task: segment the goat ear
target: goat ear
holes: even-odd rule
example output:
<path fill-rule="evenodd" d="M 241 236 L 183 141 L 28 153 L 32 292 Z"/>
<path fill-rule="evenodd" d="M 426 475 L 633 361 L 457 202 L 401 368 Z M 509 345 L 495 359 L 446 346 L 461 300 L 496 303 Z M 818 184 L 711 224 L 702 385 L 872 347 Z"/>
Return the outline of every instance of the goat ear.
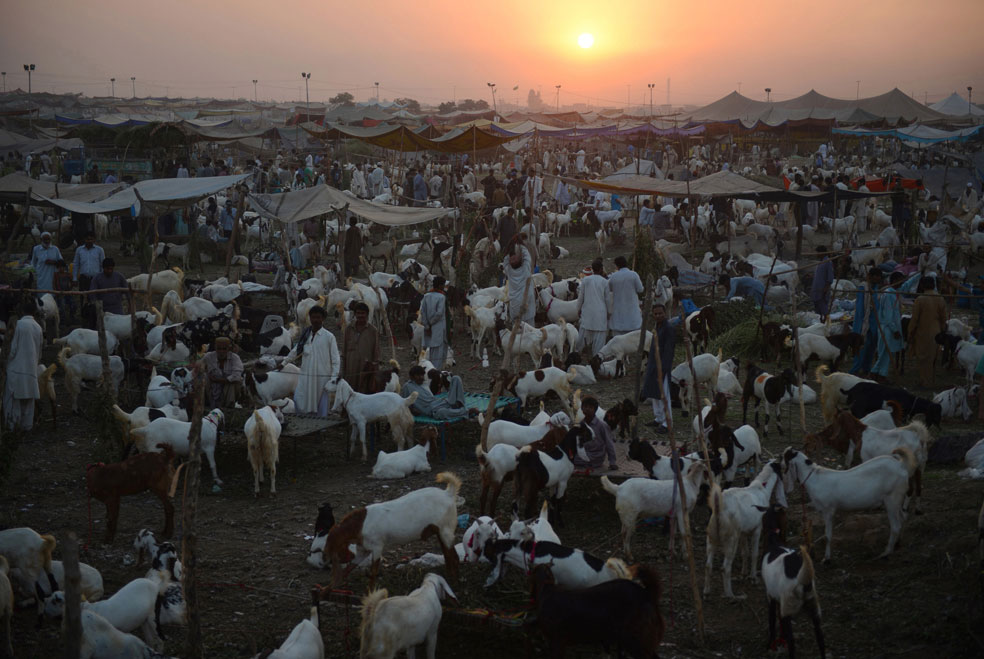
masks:
<path fill-rule="evenodd" d="M 754 505 L 754 508 L 760 512 L 765 512 L 770 508 L 757 505 Z"/>

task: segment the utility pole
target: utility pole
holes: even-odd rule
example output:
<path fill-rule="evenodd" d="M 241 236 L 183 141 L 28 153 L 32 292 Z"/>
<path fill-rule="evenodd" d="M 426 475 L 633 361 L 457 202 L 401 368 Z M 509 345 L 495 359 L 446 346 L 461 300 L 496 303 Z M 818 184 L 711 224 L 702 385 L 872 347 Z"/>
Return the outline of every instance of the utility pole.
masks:
<path fill-rule="evenodd" d="M 493 101 L 493 107 L 494 115 L 497 115 L 497 110 L 495 94 L 496 88 L 496 83 L 488 82 L 487 85 L 491 90 L 492 97 Z"/>
<path fill-rule="evenodd" d="M 131 76 L 130 79 L 131 79 L 132 89 L 132 98 L 136 98 L 135 91 L 135 76 Z"/>
<path fill-rule="evenodd" d="M 374 82 L 376 94 L 376 104 L 379 105 L 379 82 Z"/>
<path fill-rule="evenodd" d="M 254 102 L 258 101 L 257 100 L 257 86 L 258 80 L 253 78 L 252 82 L 254 86 Z"/>
<path fill-rule="evenodd" d="M 968 96 L 968 115 L 972 115 L 972 86 L 967 86 Z"/>
<path fill-rule="evenodd" d="M 767 95 L 767 102 L 771 102 L 771 88 L 768 87 L 764 89 Z"/>
<path fill-rule="evenodd" d="M 647 83 L 650 93 L 650 120 L 652 120 L 653 114 L 653 96 L 655 85 L 655 83 Z"/>
<path fill-rule="evenodd" d="M 6 75 L 6 71 L 2 71 L 1 73 L 0 71 L 0 75 L 2 75 L 2 83 L 3 87 L 2 89 L 4 93 L 6 91 L 5 80 Z"/>
<path fill-rule="evenodd" d="M 115 98 L 115 77 L 111 77 L 113 78 L 110 78 L 111 84 L 111 97 Z"/>
<path fill-rule="evenodd" d="M 28 73 L 29 85 L 29 95 L 32 91 L 32 87 L 31 78 L 32 72 L 36 69 L 35 64 L 24 64 L 23 66 L 24 70 Z"/>
<path fill-rule="evenodd" d="M 555 86 L 557 91 L 556 92 L 556 110 L 559 114 L 559 97 L 561 86 L 559 84 Z"/>
<path fill-rule="evenodd" d="M 860 86 L 861 80 L 857 80 L 856 83 L 857 87 L 856 96 L 856 100 L 859 100 L 860 96 Z"/>

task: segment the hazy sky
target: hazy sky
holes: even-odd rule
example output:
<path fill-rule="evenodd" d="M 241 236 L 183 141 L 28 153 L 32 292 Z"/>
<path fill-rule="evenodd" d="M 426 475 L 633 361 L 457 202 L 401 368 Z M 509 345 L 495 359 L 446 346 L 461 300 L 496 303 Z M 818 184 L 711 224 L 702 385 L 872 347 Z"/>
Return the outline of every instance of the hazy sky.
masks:
<path fill-rule="evenodd" d="M 650 102 L 647 83 L 655 83 L 654 103 L 666 102 L 666 78 L 671 77 L 671 102 L 704 105 L 738 88 L 746 95 L 764 99 L 764 87 L 771 87 L 774 99 L 790 98 L 814 88 L 827 95 L 854 99 L 859 79 L 861 96 L 883 93 L 896 86 L 922 100 L 927 93 L 930 102 L 971 85 L 984 102 L 984 0 L 829 0 L 825 2 L 696 0 L 689 2 L 654 0 L 521 0 L 437 2 L 422 0 L 294 0 L 279 3 L 255 0 L 164 0 L 156 2 L 109 0 L 4 0 L 0 44 L 0 69 L 7 71 L 6 86 L 28 88 L 23 63 L 36 63 L 33 90 L 109 95 L 111 76 L 116 78 L 116 96 L 131 96 L 131 76 L 136 77 L 136 95 L 252 97 L 255 77 L 260 99 L 304 100 L 301 71 L 311 71 L 310 100 L 320 102 L 343 90 L 365 101 L 378 80 L 381 99 L 410 96 L 428 104 L 467 97 L 491 99 L 486 82 L 498 83 L 498 99 L 524 102 L 529 88 L 540 89 L 544 100 L 554 105 L 559 83 L 561 106 L 582 101 L 611 107 Z M 576 37 L 585 32 L 594 34 L 595 46 L 581 50 Z"/>

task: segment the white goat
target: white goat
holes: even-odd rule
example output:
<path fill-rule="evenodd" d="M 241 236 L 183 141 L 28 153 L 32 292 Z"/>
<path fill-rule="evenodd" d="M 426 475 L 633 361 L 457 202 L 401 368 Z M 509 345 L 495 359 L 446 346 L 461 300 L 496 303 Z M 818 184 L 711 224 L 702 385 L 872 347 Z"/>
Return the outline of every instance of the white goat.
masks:
<path fill-rule="evenodd" d="M 547 392 L 552 391 L 560 398 L 560 403 L 568 415 L 573 415 L 569 400 L 572 394 L 571 381 L 575 376 L 560 368 L 552 367 L 517 374 L 510 382 L 506 388 L 519 397 L 524 407 L 529 397 L 537 397 L 544 396 Z"/>
<path fill-rule="evenodd" d="M 521 448 L 541 439 L 554 427 L 570 427 L 571 419 L 565 412 L 559 412 L 553 415 L 546 424 L 525 426 L 502 419 L 492 421 L 489 425 L 487 440 L 487 445 L 490 449 L 499 444 L 507 444 L 517 448 Z M 484 423 L 484 418 L 480 413 L 479 418 L 479 424 Z"/>
<path fill-rule="evenodd" d="M 97 331 L 83 328 L 76 328 L 64 337 L 54 339 L 53 344 L 57 346 L 68 345 L 74 354 L 83 354 L 100 355 L 99 340 Z M 106 343 L 107 353 L 111 354 L 115 352 L 119 342 L 114 334 L 106 332 Z"/>
<path fill-rule="evenodd" d="M 436 427 L 430 426 L 421 433 L 419 443 L 409 449 L 391 453 L 379 452 L 376 463 L 373 468 L 371 476 L 377 479 L 388 479 L 403 478 L 410 474 L 417 472 L 429 472 L 431 468 L 427 455 L 436 453 Z"/>
<path fill-rule="evenodd" d="M 369 659 L 387 659 L 404 650 L 412 657 L 417 644 L 425 643 L 428 659 L 435 657 L 439 625 L 442 617 L 441 601 L 446 596 L 457 601 L 455 594 L 443 577 L 429 572 L 425 577 L 421 586 L 406 596 L 389 597 L 387 589 L 374 590 L 363 598 L 362 621 L 360 628 L 360 656 Z"/>
<path fill-rule="evenodd" d="M 968 403 L 968 393 L 966 387 L 956 387 L 940 392 L 933 397 L 932 401 L 941 405 L 943 417 L 951 418 L 962 417 L 964 421 L 968 421 L 973 414 Z"/>
<path fill-rule="evenodd" d="M 279 648 L 267 654 L 259 654 L 253 659 L 259 659 L 263 657 L 267 659 L 324 659 L 324 642 L 319 627 L 318 606 L 312 606 L 310 610 L 310 617 L 298 623 L 284 642 Z"/>
<path fill-rule="evenodd" d="M 284 364 L 280 369 L 268 371 L 263 373 L 248 373 L 247 384 L 253 389 L 259 400 L 265 404 L 270 404 L 275 400 L 292 397 L 296 389 L 300 368 L 294 364 Z"/>
<path fill-rule="evenodd" d="M 162 417 L 151 421 L 148 425 L 138 428 L 133 428 L 129 431 L 139 452 L 159 452 L 158 444 L 169 444 L 177 456 L 188 457 L 190 453 L 190 433 L 192 423 L 170 418 Z M 224 413 L 217 408 L 201 419 L 200 448 L 208 460 L 215 484 L 221 486 L 224 482 L 218 477 L 215 460 L 215 450 L 218 439 L 219 426 L 224 423 Z"/>
<path fill-rule="evenodd" d="M 157 373 L 155 365 L 152 370 L 144 405 L 150 408 L 160 408 L 173 402 L 179 397 L 168 378 Z"/>
<path fill-rule="evenodd" d="M 78 397 L 83 381 L 94 382 L 102 378 L 102 362 L 100 356 L 88 354 L 71 355 L 72 349 L 66 345 L 58 354 L 58 362 L 65 372 L 65 387 L 69 394 L 73 412 L 78 412 Z M 124 377 L 124 365 L 122 359 L 118 356 L 112 354 L 109 358 L 112 390 L 116 393 Z"/>
<path fill-rule="evenodd" d="M 362 447 L 362 460 L 367 461 L 366 426 L 369 422 L 385 419 L 390 425 L 394 440 L 399 450 L 403 450 L 408 438 L 412 436 L 413 420 L 409 408 L 417 398 L 416 391 L 406 398 L 392 392 L 380 392 L 368 395 L 355 392 L 346 380 L 339 380 L 332 411 L 346 410 L 352 427 L 350 443 L 354 449 L 356 438 L 360 440 Z"/>
<path fill-rule="evenodd" d="M 52 562 L 51 555 L 56 545 L 56 539 L 51 535 L 41 535 L 28 527 L 19 527 L 0 531 L 0 555 L 5 556 L 11 569 L 8 575 L 11 581 L 19 589 L 21 597 L 32 598 L 37 594 L 36 585 L 43 574 L 47 575 L 49 585 L 53 590 L 57 587 L 52 574 Z"/>
<path fill-rule="evenodd" d="M 179 297 L 183 298 L 183 291 L 184 273 L 179 267 L 174 267 L 170 269 L 154 273 L 151 282 L 151 293 L 157 293 L 164 294 L 172 290 L 176 292 Z M 143 273 L 127 279 L 129 285 L 134 289 L 140 291 L 147 291 L 149 274 Z"/>
<path fill-rule="evenodd" d="M 110 598 L 95 603 L 83 602 L 83 610 L 88 610 L 99 615 L 121 632 L 131 632 L 139 628 L 144 639 L 153 646 L 159 646 L 161 642 L 158 632 L 155 608 L 159 595 L 165 591 L 168 584 L 166 579 L 160 580 L 137 578 L 125 585 Z M 45 600 L 44 612 L 47 617 L 58 618 L 64 615 L 65 598 L 63 591 L 56 591 Z"/>
<path fill-rule="evenodd" d="M 81 614 L 82 633 L 80 659 L 146 659 L 161 656 L 139 638 L 131 634 L 123 632 L 118 629 L 101 615 L 83 606 Z"/>
<path fill-rule="evenodd" d="M 492 555 L 489 559 L 494 563 L 494 567 L 485 583 L 486 588 L 492 585 L 502 576 L 506 564 L 510 564 L 525 570 L 531 570 L 537 565 L 549 565 L 558 586 L 565 588 L 588 588 L 608 581 L 631 578 L 631 574 L 625 562 L 617 558 L 610 558 L 604 561 L 580 549 L 568 547 L 551 541 L 540 541 L 503 538 L 492 543 Z"/>
<path fill-rule="evenodd" d="M 282 428 L 277 411 L 272 406 L 266 406 L 256 410 L 247 420 L 244 426 L 244 433 L 247 438 L 248 458 L 254 473 L 254 497 L 259 495 L 259 485 L 263 480 L 263 472 L 265 467 L 270 470 L 271 495 L 275 495 L 276 466 L 279 460 L 279 439 Z"/>
<path fill-rule="evenodd" d="M 670 374 L 671 382 L 677 383 L 680 388 L 680 397 L 682 408 L 686 411 L 695 409 L 697 400 L 693 398 L 694 387 L 694 375 L 696 375 L 696 383 L 706 385 L 710 391 L 716 391 L 721 361 L 721 352 L 716 356 L 707 352 L 692 358 L 694 370 L 692 374 L 689 363 L 684 362 L 675 367 Z"/>

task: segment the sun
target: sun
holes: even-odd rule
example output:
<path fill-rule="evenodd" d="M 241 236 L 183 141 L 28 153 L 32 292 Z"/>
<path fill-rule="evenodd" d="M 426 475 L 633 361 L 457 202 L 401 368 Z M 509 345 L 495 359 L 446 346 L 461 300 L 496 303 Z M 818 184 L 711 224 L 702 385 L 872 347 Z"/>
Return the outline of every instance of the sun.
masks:
<path fill-rule="evenodd" d="M 592 47 L 594 43 L 594 38 L 592 34 L 588 33 L 582 33 L 577 40 L 579 46 L 584 49 L 587 49 Z"/>

